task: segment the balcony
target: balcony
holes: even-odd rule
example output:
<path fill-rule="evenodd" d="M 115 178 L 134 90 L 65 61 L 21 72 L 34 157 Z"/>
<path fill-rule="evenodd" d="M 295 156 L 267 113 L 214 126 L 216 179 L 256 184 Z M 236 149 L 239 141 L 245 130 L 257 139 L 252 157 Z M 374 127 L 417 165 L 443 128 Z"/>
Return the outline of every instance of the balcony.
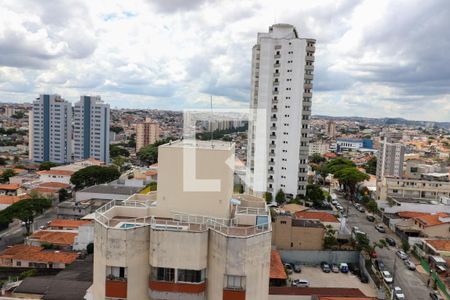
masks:
<path fill-rule="evenodd" d="M 311 83 L 305 83 L 304 85 L 304 89 L 312 89 L 313 88 L 313 84 Z"/>
<path fill-rule="evenodd" d="M 274 95 L 278 95 L 279 93 L 279 91 L 275 90 L 273 92 Z"/>
<path fill-rule="evenodd" d="M 306 61 L 314 61 L 314 56 L 308 56 L 307 54 L 306 59 Z"/>
<path fill-rule="evenodd" d="M 278 86 L 279 84 L 279 82 L 278 81 L 274 81 L 273 84 L 273 86 Z"/>
<path fill-rule="evenodd" d="M 127 298 L 127 281 L 125 280 L 111 279 L 106 279 L 105 286 L 105 293 L 106 297 L 117 298 L 123 298 L 121 299 Z"/>
<path fill-rule="evenodd" d="M 275 165 L 275 162 L 274 161 L 270 161 L 269 160 L 268 165 L 273 166 Z"/>
<path fill-rule="evenodd" d="M 280 73 L 273 73 L 274 78 L 275 77 L 279 77 L 280 75 Z"/>
<path fill-rule="evenodd" d="M 280 58 L 282 56 L 278 54 L 275 54 L 274 57 L 276 59 Z"/>
<path fill-rule="evenodd" d="M 278 100 L 276 99 L 272 99 L 272 103 L 274 104 L 277 104 L 278 102 Z"/>
<path fill-rule="evenodd" d="M 274 144 L 269 144 L 269 148 L 271 149 L 275 149 L 276 147 L 276 145 Z"/>
<path fill-rule="evenodd" d="M 268 174 L 274 174 L 274 170 L 268 170 Z"/>
<path fill-rule="evenodd" d="M 271 125 L 270 130 L 276 130 L 278 128 L 276 126 L 272 126 Z"/>
<path fill-rule="evenodd" d="M 277 121 L 277 117 L 271 117 L 271 119 L 269 120 L 273 121 Z"/>
<path fill-rule="evenodd" d="M 273 183 L 274 181 L 274 179 L 272 178 L 268 178 L 267 182 L 268 180 L 268 183 Z"/>
<path fill-rule="evenodd" d="M 314 79 L 314 75 L 312 74 L 305 74 L 304 77 L 304 79 L 311 80 L 313 80 Z"/>
<path fill-rule="evenodd" d="M 277 113 L 278 111 L 278 109 L 276 108 L 271 108 L 271 112 L 273 113 Z"/>
<path fill-rule="evenodd" d="M 315 46 L 307 46 L 306 49 L 307 52 L 315 52 L 316 49 Z"/>
<path fill-rule="evenodd" d="M 278 63 L 279 64 L 275 63 L 274 66 L 276 68 L 280 67 L 280 64 Z"/>
<path fill-rule="evenodd" d="M 303 97 L 312 97 L 312 93 L 310 91 L 309 93 L 305 92 L 303 93 Z"/>
<path fill-rule="evenodd" d="M 276 135 L 270 135 L 270 139 L 276 139 L 277 138 Z"/>
<path fill-rule="evenodd" d="M 175 282 L 160 281 L 154 280 L 149 280 L 149 288 L 151 291 L 166 292 L 180 293 L 193 294 L 198 294 L 206 292 L 206 281 L 198 283 Z"/>
<path fill-rule="evenodd" d="M 246 299 L 246 295 L 245 290 L 240 290 L 224 289 L 223 292 L 223 300 L 244 300 Z"/>
<path fill-rule="evenodd" d="M 275 153 L 273 152 L 269 152 L 269 157 L 275 157 Z"/>

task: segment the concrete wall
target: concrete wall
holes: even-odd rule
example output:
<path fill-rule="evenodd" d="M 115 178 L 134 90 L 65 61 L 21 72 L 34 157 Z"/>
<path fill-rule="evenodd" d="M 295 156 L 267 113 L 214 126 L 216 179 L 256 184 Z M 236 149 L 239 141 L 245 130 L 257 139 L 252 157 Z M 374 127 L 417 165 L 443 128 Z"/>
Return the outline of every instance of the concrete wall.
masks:
<path fill-rule="evenodd" d="M 75 193 L 75 201 L 78 201 L 76 202 L 92 199 L 96 199 L 115 200 L 124 200 L 128 199 L 131 195 L 112 194 L 100 193 L 96 193 L 82 192 L 80 191 Z"/>
<path fill-rule="evenodd" d="M 286 250 L 279 250 L 283 262 L 293 263 L 295 262 L 299 262 L 306 265 L 319 265 L 323 261 L 330 263 L 335 263 L 337 264 L 342 262 L 349 263 L 359 263 L 359 251 L 308 251 Z"/>
<path fill-rule="evenodd" d="M 306 227 L 292 226 L 292 218 L 289 216 L 277 216 L 272 228 L 273 228 L 272 242 L 278 249 L 291 250 L 321 250 L 323 247 L 323 238 L 326 230 L 322 227 Z"/>

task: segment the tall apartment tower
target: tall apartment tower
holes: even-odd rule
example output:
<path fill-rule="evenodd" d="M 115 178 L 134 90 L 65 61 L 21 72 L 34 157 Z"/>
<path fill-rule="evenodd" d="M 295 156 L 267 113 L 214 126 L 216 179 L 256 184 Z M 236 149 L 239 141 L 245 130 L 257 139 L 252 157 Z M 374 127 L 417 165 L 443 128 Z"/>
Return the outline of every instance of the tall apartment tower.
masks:
<path fill-rule="evenodd" d="M 145 122 L 136 124 L 136 152 L 138 152 L 141 148 L 150 144 L 152 144 L 159 140 L 160 130 L 159 124 L 158 123 L 153 121 L 149 118 L 146 118 Z"/>
<path fill-rule="evenodd" d="M 405 146 L 398 141 L 401 139 L 401 133 L 393 132 L 388 132 L 384 134 L 384 138 L 381 143 L 380 147 L 380 151 L 378 153 L 377 169 L 376 173 L 377 177 L 377 181 L 381 181 L 385 177 L 401 177 L 403 174 L 403 167 L 405 151 Z"/>
<path fill-rule="evenodd" d="M 110 115 L 110 105 L 102 102 L 100 96 L 81 96 L 80 101 L 75 104 L 74 111 L 74 160 L 82 160 L 90 158 L 93 158 L 109 163 L 109 143 Z"/>
<path fill-rule="evenodd" d="M 336 123 L 334 121 L 330 120 L 329 122 L 328 120 L 327 127 L 327 133 L 328 137 L 333 138 L 333 139 L 336 138 Z"/>
<path fill-rule="evenodd" d="M 29 159 L 35 162 L 51 161 L 57 163 L 66 163 L 71 162 L 72 158 L 71 142 L 72 128 L 72 107 L 70 102 L 66 101 L 58 95 L 54 94 L 41 94 L 33 103 L 32 110 L 29 119 L 29 134 L 30 138 L 29 147 Z"/>
<path fill-rule="evenodd" d="M 299 194 L 304 195 L 306 191 L 309 144 L 308 136 L 311 111 L 312 87 L 314 65 L 315 39 L 300 38 L 294 26 L 286 24 L 275 24 L 269 28 L 269 33 L 258 33 L 257 42 L 252 51 L 252 86 L 250 106 L 251 110 L 250 118 L 248 152 L 247 165 L 250 171 L 247 177 L 248 190 L 257 195 L 267 191 L 275 194 L 280 189 L 294 197 Z"/>
<path fill-rule="evenodd" d="M 96 211 L 95 216 L 94 269 L 93 284 L 88 290 L 87 299 L 172 299 L 225 300 L 248 299 L 268 300 L 271 241 L 270 212 L 264 199 L 245 194 L 233 195 L 233 166 L 228 164 L 229 159 L 234 161 L 235 144 L 218 141 L 197 141 L 184 139 L 159 146 L 158 168 L 158 191 L 147 194 L 136 194 L 124 201 L 114 200 Z"/>

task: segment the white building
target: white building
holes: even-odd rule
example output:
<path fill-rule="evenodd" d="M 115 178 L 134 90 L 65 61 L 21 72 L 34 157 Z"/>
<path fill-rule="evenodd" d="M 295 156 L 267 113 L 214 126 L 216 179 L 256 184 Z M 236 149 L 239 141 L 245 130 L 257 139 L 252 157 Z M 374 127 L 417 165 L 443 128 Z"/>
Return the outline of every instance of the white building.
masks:
<path fill-rule="evenodd" d="M 331 144 L 318 141 L 319 142 L 313 142 L 309 144 L 309 156 L 313 155 L 314 154 L 318 154 L 322 155 L 330 151 L 330 145 Z"/>
<path fill-rule="evenodd" d="M 378 160 L 376 173 L 378 181 L 382 180 L 385 176 L 396 177 L 402 177 L 403 173 L 403 169 L 405 150 L 405 146 L 401 143 L 390 142 L 385 139 L 381 144 L 380 150 L 377 158 Z"/>
<path fill-rule="evenodd" d="M 51 95 L 47 94 L 42 94 L 34 101 L 30 116 L 29 137 L 30 135 L 29 152 L 29 159 L 35 162 L 51 161 L 57 163 L 66 163 L 71 161 L 72 157 L 71 146 L 72 124 L 72 112 L 71 103 L 66 101 L 56 94 Z"/>
<path fill-rule="evenodd" d="M 307 181 L 307 160 L 309 151 L 308 144 L 309 121 L 311 112 L 312 85 L 314 65 L 315 39 L 300 38 L 294 26 L 286 24 L 275 24 L 269 28 L 269 33 L 258 33 L 257 42 L 252 51 L 252 88 L 250 106 L 251 110 L 250 117 L 248 154 L 247 164 L 250 171 L 247 178 L 248 190 L 258 194 L 268 191 L 274 194 L 280 189 L 294 197 L 298 194 L 305 194 Z"/>
<path fill-rule="evenodd" d="M 102 102 L 99 96 L 81 96 L 80 101 L 75 104 L 74 111 L 74 156 L 75 160 L 82 160 L 90 158 L 93 158 L 109 163 L 109 143 L 110 113 L 110 105 Z"/>

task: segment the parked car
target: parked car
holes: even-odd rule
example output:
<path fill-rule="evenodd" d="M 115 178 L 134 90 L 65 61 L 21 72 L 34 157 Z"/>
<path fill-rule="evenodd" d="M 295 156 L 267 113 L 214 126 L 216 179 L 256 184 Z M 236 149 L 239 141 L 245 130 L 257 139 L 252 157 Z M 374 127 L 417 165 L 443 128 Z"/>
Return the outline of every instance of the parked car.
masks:
<path fill-rule="evenodd" d="M 404 261 L 404 262 L 408 269 L 414 271 L 416 268 L 416 266 L 411 260 L 407 259 L 405 260 Z"/>
<path fill-rule="evenodd" d="M 380 270 L 380 272 L 383 271 L 385 269 L 385 265 L 384 265 L 383 261 L 379 260 L 375 260 L 375 265 L 379 272 Z"/>
<path fill-rule="evenodd" d="M 402 259 L 403 260 L 404 260 L 408 259 L 408 255 L 403 251 L 402 250 L 398 250 L 396 253 L 398 257 Z"/>
<path fill-rule="evenodd" d="M 393 282 L 393 278 L 389 271 L 382 271 L 381 273 L 385 282 L 387 283 L 391 283 Z"/>
<path fill-rule="evenodd" d="M 380 224 L 376 224 L 375 227 L 376 230 L 381 233 L 385 233 L 386 232 L 384 226 Z"/>
<path fill-rule="evenodd" d="M 291 285 L 294 287 L 309 287 L 309 285 L 310 285 L 308 280 L 302 279 L 296 279 L 294 280 L 293 280 Z"/>
<path fill-rule="evenodd" d="M 366 217 L 368 221 L 373 222 L 375 221 L 375 217 L 372 215 L 367 215 L 367 217 Z"/>
<path fill-rule="evenodd" d="M 347 263 L 341 263 L 339 267 L 339 268 L 342 274 L 343 273 L 348 273 L 349 269 Z"/>
<path fill-rule="evenodd" d="M 285 263 L 284 266 L 287 274 L 292 274 L 293 272 L 293 268 L 291 264 L 287 263 Z"/>
<path fill-rule="evenodd" d="M 323 272 L 328 273 L 332 272 L 331 271 L 331 269 L 328 263 L 326 262 L 321 262 L 321 265 L 320 263 Z"/>
<path fill-rule="evenodd" d="M 399 300 L 404 300 L 406 299 L 404 294 L 401 288 L 397 286 L 395 286 L 392 291 L 393 295 L 394 295 L 394 299 Z"/>
<path fill-rule="evenodd" d="M 396 245 L 396 243 L 394 239 L 390 237 L 386 237 L 385 239 L 388 245 L 391 246 L 395 247 Z"/>
<path fill-rule="evenodd" d="M 361 282 L 364 283 L 369 283 L 369 279 L 367 274 L 363 273 L 361 273 L 359 277 Z"/>
<path fill-rule="evenodd" d="M 337 264 L 332 264 L 331 267 L 331 271 L 334 273 L 339 273 L 339 266 L 338 268 Z"/>
<path fill-rule="evenodd" d="M 445 299 L 441 296 L 440 295 L 437 291 L 433 291 L 429 293 L 431 294 L 430 295 L 431 299 L 436 300 L 443 300 Z"/>
<path fill-rule="evenodd" d="M 293 268 L 294 272 L 297 273 L 301 273 L 301 266 L 299 262 L 295 262 L 297 263 L 294 263 Z"/>

